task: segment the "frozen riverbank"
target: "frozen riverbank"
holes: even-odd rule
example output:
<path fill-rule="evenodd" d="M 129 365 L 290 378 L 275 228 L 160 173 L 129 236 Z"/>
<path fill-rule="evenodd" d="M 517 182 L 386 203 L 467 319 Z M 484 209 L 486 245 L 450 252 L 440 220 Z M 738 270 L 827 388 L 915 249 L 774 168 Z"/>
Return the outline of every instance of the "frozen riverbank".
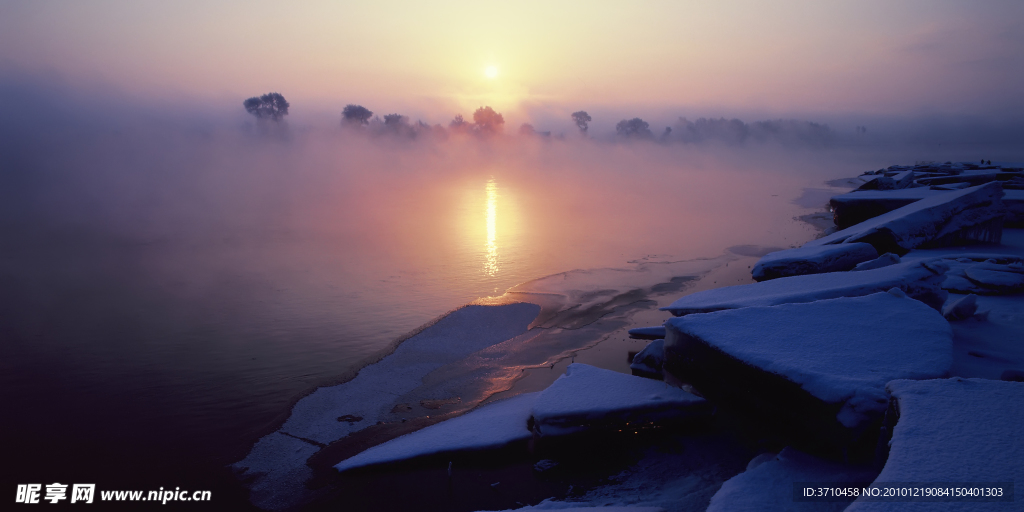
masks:
<path fill-rule="evenodd" d="M 628 373 L 631 358 L 644 344 L 627 336 L 627 330 L 660 315 L 656 310 L 679 294 L 750 281 L 749 268 L 760 256 L 780 247 L 734 246 L 718 258 L 673 262 L 650 257 L 630 262 L 630 267 L 570 271 L 523 283 L 509 290 L 504 296 L 459 309 L 419 331 L 378 362 L 364 368 L 355 379 L 322 389 L 299 401 L 281 428 L 260 440 L 246 458 L 233 465 L 251 492 L 252 502 L 264 508 L 290 508 L 332 492 L 321 484 L 331 478 L 319 475 L 335 463 L 366 448 L 470 410 L 478 404 L 547 387 L 573 361 Z M 474 339 L 471 353 L 460 353 L 458 339 Z M 816 229 L 792 219 L 805 234 L 809 238 Z M 436 349 L 422 355 L 416 348 L 436 345 Z M 319 482 L 320 489 L 309 491 L 308 482 Z M 474 316 L 487 317 L 480 321 L 469 321 Z M 796 203 L 796 211 L 809 207 Z"/>
<path fill-rule="evenodd" d="M 604 470 L 609 481 L 582 481 L 583 493 L 562 487 L 536 509 L 552 509 L 579 506 L 652 506 L 672 510 L 704 510 L 712 491 L 725 481 L 711 477 L 724 463 L 735 476 L 710 503 L 717 510 L 813 510 L 816 504 L 796 499 L 784 489 L 813 477 L 824 481 L 867 486 L 883 463 L 888 473 L 916 483 L 926 476 L 911 460 L 928 460 L 927 475 L 942 475 L 942 481 L 982 485 L 1017 480 L 1010 453 L 1019 451 L 1003 412 L 1014 405 L 1003 397 L 1020 392 L 1020 384 L 1008 383 L 992 394 L 984 381 L 949 391 L 965 378 L 1021 380 L 1024 353 L 1015 341 L 1021 339 L 1024 234 L 1017 228 L 984 235 L 1002 243 L 905 251 L 902 259 L 889 255 L 856 270 L 821 275 L 826 282 L 856 279 L 858 286 L 835 287 L 825 296 L 806 286 L 782 296 L 770 291 L 786 283 L 804 283 L 798 276 L 733 288 L 744 297 L 775 296 L 769 304 L 713 304 L 731 289 L 692 293 L 685 299 L 708 310 L 681 308 L 678 301 L 665 309 L 688 316 L 668 323 L 666 372 L 701 391 L 720 410 L 710 431 L 675 430 L 666 437 L 684 445 L 710 432 L 731 433 L 732 440 L 718 447 L 716 464 L 692 468 L 677 451 L 667 456 L 648 451 L 664 442 L 665 423 L 630 420 L 620 412 L 609 422 L 615 392 L 593 401 L 586 392 L 602 388 L 600 383 L 583 386 L 572 393 L 578 400 L 553 400 L 564 405 L 552 409 L 538 404 L 581 370 L 570 366 L 565 375 L 535 398 L 528 394 L 480 408 L 464 418 L 476 430 L 510 431 L 496 444 L 505 452 L 489 452 L 497 460 L 547 457 L 518 479 L 559 480 L 546 473 L 552 468 L 583 459 Z M 419 455 L 420 464 L 439 464 L 447 452 L 450 484 L 452 459 L 461 465 L 469 460 L 457 453 L 475 447 L 460 442 L 456 423 L 447 422 L 345 460 L 337 468 L 345 471 L 371 462 L 390 463 L 401 472 L 411 468 L 394 463 Z M 928 437 L 969 436 L 979 429 L 957 410 L 940 413 L 918 404 L 953 393 L 972 403 L 972 415 L 1000 417 L 971 442 L 981 451 L 1004 450 L 985 471 L 978 470 L 974 455 L 931 450 Z M 545 440 L 545 425 L 551 415 L 578 418 L 583 404 L 590 423 L 584 437 L 574 434 L 553 444 Z M 631 445 L 633 461 L 623 463 L 604 448 L 621 442 L 614 432 L 637 435 L 643 446 Z M 926 204 L 904 210 L 928 223 L 939 222 L 938 237 L 950 222 L 963 223 L 962 217 L 948 220 L 920 214 L 933 206 Z M 708 352 L 720 353 L 721 367 L 702 378 L 700 363 L 690 369 L 673 361 L 708 362 Z M 904 274 L 921 269 L 921 278 L 894 281 L 876 290 L 874 275 Z M 931 383 L 906 394 L 907 387 L 885 383 L 897 377 Z M 647 400 L 638 386 L 633 408 L 638 415 Z M 749 463 L 745 472 L 735 466 L 745 449 Z M 847 504 L 833 501 L 816 505 L 842 511 Z M 532 446 L 514 446 L 524 440 L 532 424 Z M 920 425 L 938 422 L 949 428 L 922 430 Z M 793 443 L 815 455 L 781 448 Z M 893 438 L 893 458 L 888 459 L 887 435 Z M 780 428 L 764 428 L 764 413 Z M 629 383 L 616 384 L 616 393 L 634 388 Z M 511 408 L 519 412 L 510 416 L 491 412 Z M 842 433 L 820 427 L 831 421 Z M 776 405 L 760 410 L 756 403 L 767 401 Z M 739 394 L 724 391 L 738 387 L 749 386 Z M 960 294 L 947 300 L 945 289 Z M 752 451 L 768 450 L 754 458 Z M 898 219 L 903 209 L 888 217 Z"/>

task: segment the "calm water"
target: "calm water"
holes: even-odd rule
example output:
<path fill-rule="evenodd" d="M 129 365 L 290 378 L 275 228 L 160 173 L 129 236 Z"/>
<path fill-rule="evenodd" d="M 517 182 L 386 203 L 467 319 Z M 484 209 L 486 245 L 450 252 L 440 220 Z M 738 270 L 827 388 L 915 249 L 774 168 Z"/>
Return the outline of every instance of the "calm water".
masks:
<path fill-rule="evenodd" d="M 523 281 L 573 269 L 629 268 L 634 260 L 669 261 L 718 256 L 728 246 L 743 244 L 786 246 L 806 241 L 814 229 L 792 218 L 814 211 L 792 203 L 805 187 L 882 165 L 878 160 L 825 153 L 598 144 L 581 141 L 459 141 L 407 144 L 384 140 L 356 140 L 334 133 L 298 133 L 287 141 L 267 141 L 249 136 L 164 129 L 156 133 L 113 130 L 65 140 L 55 136 L 15 155 L 21 174 L 8 174 L 0 251 L 0 393 L 3 403 L 6 483 L 94 482 L 103 489 L 174 487 L 215 490 L 229 496 L 223 466 L 242 458 L 257 438 L 280 425 L 293 402 L 316 387 L 333 382 L 397 338 L 444 313 L 481 297 L 494 296 Z"/>

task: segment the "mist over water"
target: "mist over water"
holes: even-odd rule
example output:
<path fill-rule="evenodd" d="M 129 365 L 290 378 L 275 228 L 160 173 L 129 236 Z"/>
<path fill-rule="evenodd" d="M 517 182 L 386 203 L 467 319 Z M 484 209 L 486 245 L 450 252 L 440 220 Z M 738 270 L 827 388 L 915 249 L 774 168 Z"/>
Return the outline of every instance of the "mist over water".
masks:
<path fill-rule="evenodd" d="M 448 311 L 531 280 L 576 269 L 634 269 L 638 264 L 716 257 L 733 245 L 795 246 L 814 236 L 814 228 L 793 218 L 815 210 L 792 202 L 806 188 L 887 165 L 922 160 L 1013 158 L 1017 147 L 937 147 L 884 144 L 793 145 L 704 143 L 688 144 L 520 136 L 424 138 L 371 137 L 333 127 L 247 124 L 237 116 L 85 99 L 63 92 L 4 85 L 6 94 L 19 100 L 6 104 L 0 135 L 0 393 L 3 409 L 14 412 L 7 433 L 18 440 L 18 481 L 97 480 L 91 461 L 109 460 L 104 486 L 150 483 L 188 468 L 202 484 L 207 474 L 242 457 L 255 439 L 279 425 L 292 402 L 318 386 L 334 382 L 396 339 Z"/>

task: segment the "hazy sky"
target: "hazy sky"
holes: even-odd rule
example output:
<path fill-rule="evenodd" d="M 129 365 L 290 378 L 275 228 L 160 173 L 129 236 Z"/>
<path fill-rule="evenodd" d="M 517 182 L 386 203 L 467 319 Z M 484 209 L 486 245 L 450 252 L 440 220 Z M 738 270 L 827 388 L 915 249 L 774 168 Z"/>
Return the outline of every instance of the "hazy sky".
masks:
<path fill-rule="evenodd" d="M 337 110 L 346 103 L 359 103 L 443 122 L 456 110 L 467 113 L 483 103 L 513 115 L 542 109 L 691 107 L 710 115 L 752 110 L 773 115 L 828 113 L 1008 115 L 1024 112 L 1024 2 L 872 1 L 831 2 L 809 1 L 648 1 L 499 2 L 487 1 L 308 1 L 300 2 L 240 1 L 0 1 L 0 71 L 43 74 L 95 85 L 109 84 L 125 92 L 145 96 L 159 94 L 229 101 L 269 91 L 282 91 L 293 105 Z M 497 68 L 495 78 L 485 76 L 487 67 Z"/>

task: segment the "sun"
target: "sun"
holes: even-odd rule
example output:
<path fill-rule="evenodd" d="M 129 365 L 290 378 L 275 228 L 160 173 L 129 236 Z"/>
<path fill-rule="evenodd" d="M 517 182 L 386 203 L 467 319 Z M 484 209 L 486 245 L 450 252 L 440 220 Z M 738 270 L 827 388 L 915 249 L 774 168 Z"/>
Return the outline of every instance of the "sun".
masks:
<path fill-rule="evenodd" d="M 496 78 L 498 74 L 499 70 L 498 70 L 497 66 L 490 65 L 492 66 L 488 66 L 484 69 L 484 73 L 487 78 L 492 79 Z"/>

